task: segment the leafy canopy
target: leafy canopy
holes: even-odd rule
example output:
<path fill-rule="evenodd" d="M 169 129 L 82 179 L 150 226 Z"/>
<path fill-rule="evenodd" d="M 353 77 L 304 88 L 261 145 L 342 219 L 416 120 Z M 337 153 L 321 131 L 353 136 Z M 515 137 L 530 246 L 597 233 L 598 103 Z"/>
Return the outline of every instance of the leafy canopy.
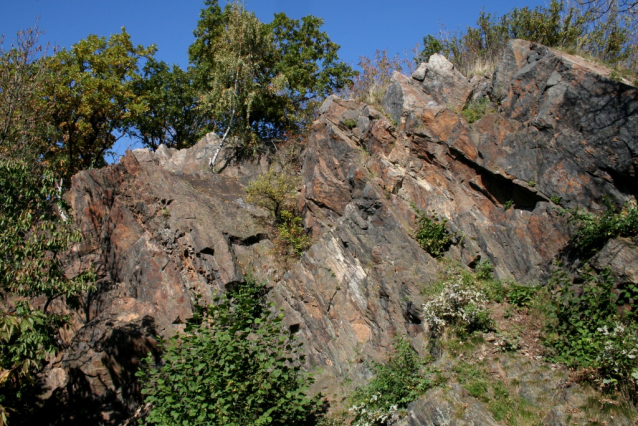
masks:
<path fill-rule="evenodd" d="M 292 20 L 282 13 L 276 15 L 272 23 L 264 24 L 237 3 L 230 3 L 222 10 L 217 0 L 207 0 L 194 34 L 196 39 L 189 49 L 189 56 L 197 74 L 199 87 L 202 92 L 201 107 L 210 118 L 215 128 L 223 134 L 227 131 L 252 141 L 281 138 L 286 131 L 299 131 L 307 124 L 318 99 L 349 84 L 355 73 L 351 68 L 338 60 L 337 53 L 339 46 L 330 41 L 326 33 L 321 31 L 322 20 L 311 15 L 299 20 Z"/>
<path fill-rule="evenodd" d="M 71 230 L 66 207 L 61 198 L 59 183 L 52 172 L 33 163 L 0 157 L 0 302 L 3 308 L 0 312 L 0 424 L 5 423 L 9 409 L 21 406 L 25 411 L 29 405 L 25 400 L 29 395 L 32 378 L 59 349 L 58 330 L 65 322 L 65 318 L 49 311 L 50 303 L 60 298 L 73 306 L 77 305 L 78 296 L 89 287 L 93 277 L 90 271 L 71 278 L 64 273 L 60 257 L 71 244 L 79 241 L 80 234 Z M 29 301 L 37 297 L 42 301 L 32 307 Z"/>
<path fill-rule="evenodd" d="M 207 131 L 207 120 L 198 107 L 198 99 L 199 95 L 194 85 L 193 73 L 191 69 L 185 71 L 176 65 L 170 66 L 166 63 L 149 57 L 141 71 L 133 80 L 133 93 L 141 100 L 146 103 L 148 110 L 143 114 L 138 114 L 134 119 L 134 126 L 130 129 L 129 134 L 139 139 L 145 146 L 156 149 L 162 144 L 179 149 L 194 145 Z"/>
<path fill-rule="evenodd" d="M 148 47 L 134 46 L 128 33 L 123 28 L 121 33 L 112 35 L 109 39 L 92 35 L 74 45 L 70 50 L 63 49 L 49 59 L 47 66 L 50 82 L 44 86 L 43 99 L 50 103 L 50 114 L 42 118 L 54 126 L 55 132 L 51 137 L 50 145 L 46 157 L 55 159 L 57 169 L 63 170 L 68 177 L 80 170 L 95 166 L 105 166 L 104 156 L 117 139 L 117 134 L 121 134 L 129 127 L 132 120 L 147 111 L 147 104 L 133 90 L 133 79 L 138 69 L 138 61 L 142 58 L 151 56 L 155 50 L 154 46 Z"/>
<path fill-rule="evenodd" d="M 271 312 L 272 306 L 265 303 L 266 287 L 248 278 L 246 283 L 218 298 L 214 303 L 197 315 L 183 333 L 176 335 L 165 347 L 163 365 L 139 371 L 138 375 L 144 383 L 145 402 L 152 406 L 145 424 L 164 425 L 220 425 L 229 426 L 260 425 L 299 425 L 317 410 L 318 398 L 307 398 L 307 386 L 313 380 L 300 369 L 305 357 L 299 353 L 301 345 L 289 331 L 282 327 L 283 314 L 276 315 Z M 151 365 L 153 360 L 149 357 L 146 361 Z"/>

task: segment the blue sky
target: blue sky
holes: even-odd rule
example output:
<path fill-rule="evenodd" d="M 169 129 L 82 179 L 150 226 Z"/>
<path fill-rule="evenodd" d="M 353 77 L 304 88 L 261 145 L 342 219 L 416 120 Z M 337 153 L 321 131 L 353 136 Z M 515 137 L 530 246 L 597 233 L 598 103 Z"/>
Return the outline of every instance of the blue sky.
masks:
<path fill-rule="evenodd" d="M 474 23 L 481 9 L 500 15 L 516 7 L 546 5 L 546 0 L 455 0 L 419 1 L 397 0 L 386 1 L 374 0 L 245 0 L 246 9 L 252 11 L 264 22 L 269 22 L 275 12 L 284 12 L 290 17 L 297 19 L 310 14 L 323 18 L 325 23 L 323 28 L 334 42 L 341 46 L 340 55 L 342 60 L 356 67 L 360 56 L 371 57 L 377 49 L 388 49 L 391 54 L 404 52 L 422 41 L 424 35 L 438 32 L 441 23 L 449 30 L 464 28 Z M 53 46 L 68 47 L 90 34 L 105 36 L 118 32 L 125 26 L 135 43 L 145 45 L 156 44 L 158 49 L 156 57 L 170 63 L 176 63 L 183 67 L 188 65 L 187 49 L 193 40 L 192 32 L 196 25 L 204 0 L 0 0 L 0 33 L 5 35 L 6 48 L 17 31 L 32 26 L 39 17 L 39 27 L 45 33 L 40 40 Z M 116 150 L 121 152 L 131 141 L 121 141 Z"/>

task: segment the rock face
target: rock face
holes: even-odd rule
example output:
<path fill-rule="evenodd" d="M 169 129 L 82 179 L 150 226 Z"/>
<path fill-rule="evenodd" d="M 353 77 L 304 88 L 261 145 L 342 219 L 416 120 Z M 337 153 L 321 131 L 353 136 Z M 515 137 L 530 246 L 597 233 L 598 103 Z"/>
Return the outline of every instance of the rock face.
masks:
<path fill-rule="evenodd" d="M 211 134 L 189 150 L 137 150 L 105 169 L 84 171 L 74 177 L 70 197 L 77 223 L 86 236 L 69 271 L 77 271 L 92 263 L 100 278 L 68 334 L 69 348 L 50 372 L 50 401 L 67 401 L 79 410 L 52 420 L 54 424 L 119 424 L 133 413 L 140 403 L 138 385 L 133 374 L 143 356 L 156 350 L 156 336 L 174 334 L 191 315 L 196 294 L 206 299 L 242 281 L 246 271 L 269 283 L 273 300 L 286 312 L 285 322 L 304 341 L 310 366 L 322 368 L 316 388 L 329 395 L 335 392 L 344 376 L 360 381 L 370 376 L 363 360 L 384 360 L 395 335 L 408 335 L 419 350 L 425 338 L 420 309 L 420 290 L 434 281 L 439 270 L 438 261 L 422 250 L 413 237 L 417 209 L 446 219 L 454 241 L 445 256 L 470 267 L 487 258 L 496 266 L 497 277 L 528 283 L 546 280 L 550 264 L 568 240 L 567 229 L 555 203 L 570 207 L 598 208 L 606 194 L 622 203 L 637 194 L 638 134 L 638 91 L 605 77 L 581 61 L 523 41 L 512 41 L 493 79 L 465 79 L 440 55 L 420 67 L 411 79 L 397 73 L 381 104 L 389 116 L 370 106 L 332 96 L 325 100 L 304 151 L 299 206 L 314 244 L 287 272 L 279 269 L 263 219 L 267 213 L 246 202 L 245 185 L 266 169 L 267 163 L 229 165 L 219 174 L 211 173 L 207 164 L 220 140 Z M 458 113 L 470 99 L 489 94 L 500 104 L 499 114 L 488 114 L 471 125 Z M 427 405 L 414 409 L 409 425 L 429 424 Z"/>

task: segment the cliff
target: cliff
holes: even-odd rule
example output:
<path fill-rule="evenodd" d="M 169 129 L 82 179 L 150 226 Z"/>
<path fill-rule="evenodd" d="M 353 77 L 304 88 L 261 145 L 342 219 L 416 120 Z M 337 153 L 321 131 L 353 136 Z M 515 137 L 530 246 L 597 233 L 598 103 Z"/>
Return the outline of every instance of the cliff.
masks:
<path fill-rule="evenodd" d="M 606 70 L 544 47 L 519 40 L 511 42 L 493 77 L 477 76 L 468 81 L 438 54 L 409 77 L 396 74 L 379 108 L 331 96 L 323 103 L 301 157 L 302 186 L 297 200 L 313 244 L 299 260 L 285 267 L 274 253 L 272 237 L 263 219 L 268 213 L 246 201 L 245 186 L 268 168 L 269 157 L 250 163 L 228 163 L 219 174 L 209 171 L 208 164 L 220 140 L 211 134 L 191 148 L 179 151 L 165 148 L 129 152 L 118 164 L 76 174 L 69 195 L 77 225 L 86 237 L 74 250 L 70 274 L 94 264 L 99 280 L 65 336 L 70 346 L 46 374 L 48 406 L 66 407 L 51 423 L 118 424 L 135 412 L 141 401 L 134 373 L 142 357 L 156 349 L 156 336 L 171 336 L 192 315 L 196 294 L 205 299 L 243 281 L 245 271 L 268 283 L 272 300 L 285 311 L 285 324 L 303 340 L 310 368 L 321 368 L 315 388 L 330 396 L 341 392 L 346 377 L 357 385 L 371 376 L 366 360 L 384 361 L 396 335 L 407 335 L 416 349 L 423 352 L 428 335 L 423 320 L 421 290 L 436 280 L 443 263 L 425 252 L 414 239 L 416 209 L 445 218 L 453 239 L 444 257 L 471 268 L 484 259 L 494 264 L 496 276 L 526 284 L 546 283 L 552 263 L 569 240 L 568 227 L 557 206 L 599 210 L 608 196 L 620 205 L 638 195 L 638 90 L 605 76 Z M 497 424 L 479 402 L 455 387 L 445 402 L 434 394 L 411 406 L 405 425 L 445 424 L 436 414 L 469 403 L 475 424 Z M 503 371 L 504 378 L 533 374 L 537 383 L 555 383 L 544 391 L 557 397 L 542 400 L 547 407 L 546 424 L 563 424 L 569 406 L 558 394 L 560 379 L 549 373 L 523 373 L 519 367 Z M 460 112 L 468 103 L 488 95 L 495 110 L 470 125 Z M 611 253 L 604 265 L 612 264 L 616 255 Z"/>

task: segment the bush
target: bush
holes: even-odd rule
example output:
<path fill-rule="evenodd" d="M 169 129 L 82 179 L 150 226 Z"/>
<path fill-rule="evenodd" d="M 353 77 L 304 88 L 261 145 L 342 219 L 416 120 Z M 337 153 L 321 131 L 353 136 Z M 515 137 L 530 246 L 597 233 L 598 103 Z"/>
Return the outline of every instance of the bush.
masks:
<path fill-rule="evenodd" d="M 298 258 L 311 244 L 311 240 L 303 228 L 303 221 L 297 210 L 295 203 L 296 190 L 299 185 L 299 177 L 294 175 L 292 171 L 285 169 L 278 171 L 271 166 L 268 171 L 249 184 L 247 189 L 248 201 L 265 208 L 270 211 L 274 224 L 275 236 L 274 240 L 281 254 L 286 257 Z"/>
<path fill-rule="evenodd" d="M 470 333 L 479 330 L 488 330 L 492 328 L 492 321 L 487 307 L 488 299 L 484 291 L 474 282 L 467 280 L 467 275 L 462 273 L 452 275 L 444 283 L 441 293 L 427 301 L 423 306 L 424 320 L 428 325 L 433 336 L 439 336 L 445 326 L 456 326 L 458 331 Z"/>
<path fill-rule="evenodd" d="M 68 318 L 50 311 L 50 305 L 55 300 L 61 301 L 65 310 L 78 307 L 81 294 L 90 288 L 95 275 L 89 270 L 69 279 L 65 273 L 62 257 L 73 244 L 81 240 L 80 232 L 72 230 L 67 206 L 62 199 L 59 181 L 51 171 L 41 165 L 23 161 L 0 158 L 0 408 L 0 424 L 4 424 L 10 411 L 23 415 L 34 407 L 32 388 L 35 382 L 34 377 L 55 355 L 60 348 L 59 329 L 66 323 Z"/>
<path fill-rule="evenodd" d="M 528 307 L 532 306 L 536 296 L 537 288 L 532 286 L 520 285 L 514 283 L 510 283 L 507 292 L 507 299 L 509 303 L 515 305 L 519 307 Z"/>
<path fill-rule="evenodd" d="M 297 258 L 301 256 L 311 245 L 311 239 L 304 230 L 302 218 L 294 213 L 287 210 L 282 210 L 280 217 L 280 222 L 278 226 L 278 235 L 276 239 L 280 252 L 286 256 Z"/>
<path fill-rule="evenodd" d="M 622 390 L 635 399 L 637 389 L 638 363 L 636 356 L 638 352 L 638 332 L 636 308 L 638 297 L 638 287 L 631 285 L 615 288 L 613 276 L 608 269 L 598 274 L 587 268 L 571 280 L 564 270 L 557 271 L 551 280 L 556 289 L 553 299 L 553 310 L 551 319 L 547 325 L 546 344 L 554 350 L 553 360 L 565 363 L 570 366 L 596 369 L 603 385 Z"/>
<path fill-rule="evenodd" d="M 635 204 L 627 204 L 619 212 L 612 203 L 608 203 L 605 211 L 599 214 L 595 214 L 577 209 L 564 211 L 568 216 L 569 223 L 575 226 L 575 232 L 571 239 L 570 244 L 579 253 L 585 256 L 590 256 L 603 247 L 608 240 L 619 236 L 626 237 L 633 237 L 638 235 L 638 209 Z"/>
<path fill-rule="evenodd" d="M 151 405 L 145 424 L 166 425 L 294 425 L 301 424 L 316 411 L 319 397 L 309 398 L 306 394 L 312 378 L 300 369 L 305 357 L 300 354 L 301 345 L 282 324 L 283 314 L 273 315 L 265 301 L 266 287 L 247 278 L 246 283 L 235 291 L 225 294 L 194 318 L 184 332 L 176 335 L 164 347 L 164 359 L 161 365 L 137 372 L 144 384 L 145 402 Z M 150 365 L 155 365 L 150 355 L 145 361 Z"/>
<path fill-rule="evenodd" d="M 452 239 L 450 234 L 446 227 L 447 219 L 443 219 L 439 220 L 436 216 L 429 216 L 422 212 L 417 210 L 413 204 L 413 207 L 417 214 L 417 229 L 415 234 L 415 238 L 419 244 L 426 252 L 435 257 L 440 257 L 452 245 Z"/>
<path fill-rule="evenodd" d="M 430 379 L 427 368 L 428 360 L 420 357 L 410 346 L 409 341 L 399 337 L 394 344 L 395 352 L 386 364 L 376 364 L 373 368 L 376 373 L 375 377 L 365 386 L 357 389 L 351 398 L 353 405 L 350 410 L 356 416 L 352 426 L 362 426 L 385 425 L 389 419 L 396 419 L 399 410 L 406 407 L 409 403 L 415 400 L 429 389 L 434 386 L 434 382 Z"/>
<path fill-rule="evenodd" d="M 487 97 L 484 97 L 471 102 L 463 109 L 462 114 L 466 119 L 469 124 L 474 123 L 487 114 L 498 112 L 494 106 Z"/>

